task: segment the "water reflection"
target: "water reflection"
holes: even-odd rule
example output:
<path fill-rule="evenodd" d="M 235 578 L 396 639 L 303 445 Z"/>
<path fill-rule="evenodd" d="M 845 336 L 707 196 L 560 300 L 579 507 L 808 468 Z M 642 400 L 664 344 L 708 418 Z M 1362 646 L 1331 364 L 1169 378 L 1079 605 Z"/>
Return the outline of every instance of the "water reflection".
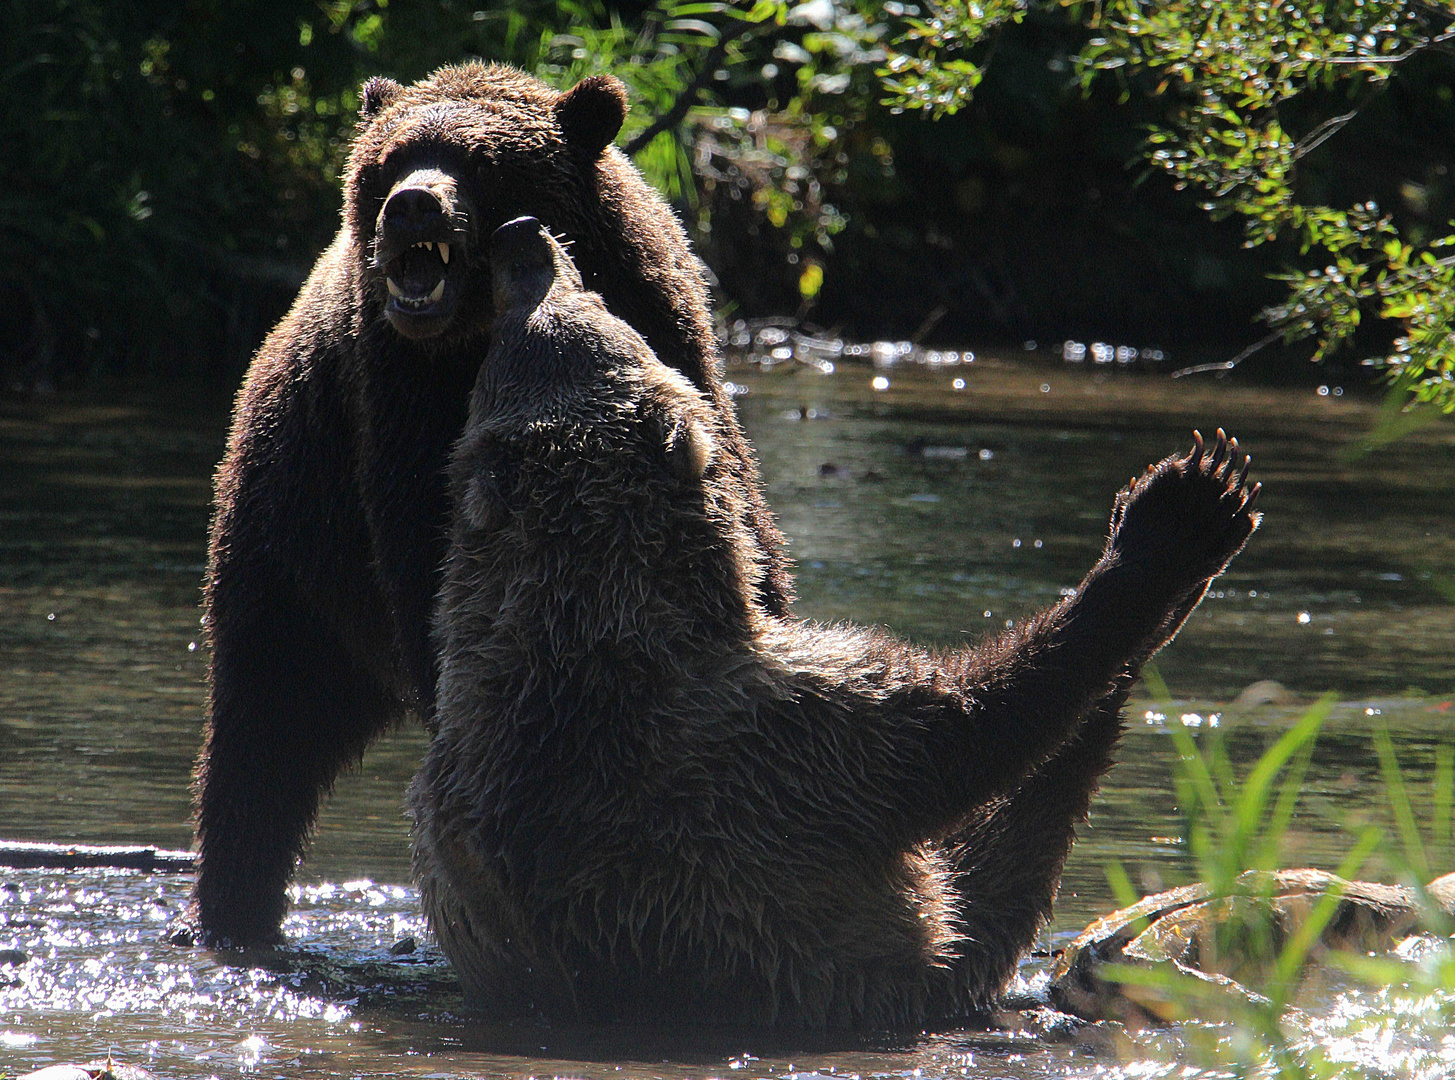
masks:
<path fill-rule="evenodd" d="M 1361 823 L 1384 819 L 1369 724 L 1377 719 L 1393 731 L 1412 791 L 1422 800 L 1454 713 L 1455 435 L 1440 427 L 1348 465 L 1340 456 L 1371 422 L 1372 408 L 1353 397 L 1150 378 L 1121 363 L 1069 363 L 1043 352 L 1007 365 L 991 357 L 883 348 L 852 356 L 829 338 L 800 340 L 785 333 L 761 363 L 737 364 L 728 372 L 797 562 L 802 615 L 879 623 L 929 644 L 969 641 L 1053 601 L 1080 578 L 1100 549 L 1112 493 L 1145 464 L 1188 444 L 1192 427 L 1236 432 L 1266 486 L 1264 527 L 1159 664 L 1177 700 L 1136 703 L 1124 748 L 1068 869 L 1049 948 L 1113 904 L 1102 867 L 1116 858 L 1149 893 L 1186 881 L 1191 865 L 1178 837 L 1167 724 L 1215 716 L 1236 762 L 1251 762 L 1319 692 L 1334 688 L 1341 700 L 1309 767 L 1288 861 L 1332 867 Z M 165 1075 L 418 1076 L 536 1075 L 729 1077 L 804 1074 L 997 1077 L 1183 1075 L 1179 1035 L 1140 1036 L 1111 1059 L 1087 1047 L 957 1032 L 903 1043 L 787 1044 L 724 1032 L 684 1043 L 682 1034 L 484 1026 L 463 1015 L 453 978 L 427 941 L 409 876 L 402 792 L 422 753 L 423 735 L 408 729 L 382 739 L 327 806 L 286 926 L 296 951 L 257 967 L 163 944 L 160 931 L 185 898 L 187 881 L 156 875 L 0 871 L 0 1071 L 91 1059 L 106 1050 Z M 211 468 L 222 450 L 226 401 L 0 404 L 0 837 L 186 846 L 190 771 L 200 735 L 205 657 L 195 644 Z M 1378 1002 L 1340 987 L 1314 1037 L 1353 1061 L 1370 1052 L 1360 1018 Z M 1406 1072 L 1435 1068 L 1448 1051 L 1422 1013 L 1389 1038 Z M 1285 690 L 1237 708 L 1238 692 L 1258 680 L 1276 680 Z M 1450 869 L 1451 851 L 1431 849 L 1433 870 Z M 1377 860 L 1368 876 L 1393 873 Z"/>
<path fill-rule="evenodd" d="M 745 1077 L 809 1073 L 861 1075 L 961 1074 L 977 1062 L 1010 1077 L 1068 1076 L 1081 1055 L 1069 1047 L 1050 1047 L 1014 1034 L 949 1034 L 917 1040 L 794 1037 L 728 1031 L 672 1032 L 639 1028 L 575 1028 L 560 1025 L 483 1023 L 463 1012 L 457 986 L 441 956 L 427 945 L 402 956 L 391 950 L 404 937 L 423 938 L 415 890 L 363 881 L 295 890 L 287 931 L 304 946 L 255 964 L 171 947 L 159 935 L 185 896 L 185 882 L 128 871 L 83 874 L 8 872 L 0 889 L 0 912 L 26 960 L 0 969 L 0 1060 L 5 1068 L 24 1069 L 58 1061 L 83 1061 L 110 1050 L 118 1060 L 142 1065 L 162 1075 L 235 1074 L 299 1077 L 562 1075 L 580 1077 Z"/>
<path fill-rule="evenodd" d="M 1349 463 L 1341 458 L 1373 422 L 1372 406 L 1307 392 L 1238 388 L 1222 383 L 1152 379 L 1118 371 L 1088 371 L 1050 362 L 1005 364 L 983 361 L 959 374 L 967 388 L 955 394 L 947 374 L 919 364 L 897 368 L 886 391 L 874 391 L 872 369 L 844 367 L 828 378 L 809 365 L 749 366 L 732 372 L 743 417 L 755 442 L 799 567 L 801 612 L 818 617 L 881 621 L 919 639 L 946 641 L 985 630 L 966 613 L 1014 617 L 1047 603 L 1078 579 L 1100 548 L 1112 494 L 1147 463 L 1187 446 L 1192 428 L 1226 427 L 1238 436 L 1265 488 L 1265 525 L 1162 663 L 1171 685 L 1189 693 L 1230 696 L 1251 681 L 1270 677 L 1313 694 L 1331 688 L 1352 696 L 1452 690 L 1451 594 L 1455 594 L 1455 441 L 1448 427 Z"/>

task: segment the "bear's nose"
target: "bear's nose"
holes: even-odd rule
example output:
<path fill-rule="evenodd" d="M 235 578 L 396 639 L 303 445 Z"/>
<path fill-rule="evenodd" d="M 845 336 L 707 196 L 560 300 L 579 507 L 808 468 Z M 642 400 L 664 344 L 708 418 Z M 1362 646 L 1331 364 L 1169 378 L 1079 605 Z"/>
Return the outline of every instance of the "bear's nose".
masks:
<path fill-rule="evenodd" d="M 384 207 L 383 218 L 387 227 L 408 232 L 420 232 L 438 225 L 440 218 L 444 216 L 444 208 L 438 197 L 431 191 L 422 187 L 412 187 L 397 190 L 390 195 Z"/>

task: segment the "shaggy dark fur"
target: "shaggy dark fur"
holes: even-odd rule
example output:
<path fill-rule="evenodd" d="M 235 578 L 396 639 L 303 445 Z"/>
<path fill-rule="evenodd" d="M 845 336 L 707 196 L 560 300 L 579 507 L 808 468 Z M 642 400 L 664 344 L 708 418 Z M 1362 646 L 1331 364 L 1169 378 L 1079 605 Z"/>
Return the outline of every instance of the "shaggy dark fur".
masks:
<path fill-rule="evenodd" d="M 450 471 L 456 513 L 435 626 L 440 649 L 439 730 L 411 790 L 417 873 L 430 921 L 473 1001 L 492 1010 L 600 1020 L 641 1019 L 819 1028 L 907 1028 L 970 1016 L 997 994 L 1049 905 L 1066 849 L 1121 727 L 1117 711 L 1137 666 L 1171 636 L 1257 525 L 1253 498 L 1224 441 L 1161 462 L 1117 496 L 1106 551 L 1072 597 L 980 647 L 931 654 L 869 629 L 810 624 L 763 610 L 765 563 L 721 411 L 583 287 L 566 254 L 534 220 L 504 226 L 495 239 L 497 321 Z"/>
<path fill-rule="evenodd" d="M 219 469 L 205 598 L 212 658 L 209 724 L 197 772 L 199 870 L 190 917 L 209 943 L 255 944 L 275 941 L 286 906 L 285 891 L 324 790 L 382 729 L 404 714 L 432 715 L 435 673 L 427 626 L 447 533 L 446 458 L 465 421 L 469 392 L 490 340 L 492 309 L 488 240 L 498 225 L 525 212 L 541 215 L 571 240 L 582 272 L 611 308 L 697 386 L 713 416 L 724 482 L 748 508 L 748 545 L 763 562 L 756 599 L 769 611 L 785 612 L 791 591 L 782 541 L 761 497 L 756 468 L 720 379 L 703 275 L 673 214 L 612 143 L 625 113 L 624 89 L 612 77 L 594 77 L 563 94 L 511 68 L 473 64 L 446 68 L 411 88 L 378 78 L 368 82 L 347 175 L 343 226 L 288 314 L 258 352 L 238 399 L 229 448 Z"/>

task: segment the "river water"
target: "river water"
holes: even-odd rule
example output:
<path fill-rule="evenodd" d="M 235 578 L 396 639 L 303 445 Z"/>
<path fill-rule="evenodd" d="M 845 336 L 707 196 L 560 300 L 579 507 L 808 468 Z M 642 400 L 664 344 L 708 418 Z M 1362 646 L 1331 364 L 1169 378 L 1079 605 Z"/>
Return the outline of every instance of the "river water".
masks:
<path fill-rule="evenodd" d="M 1166 376 L 1043 355 L 1004 359 L 883 351 L 877 356 L 734 365 L 728 374 L 798 566 L 800 615 L 878 623 L 927 644 L 966 642 L 1055 600 L 1097 557 L 1113 492 L 1136 471 L 1222 425 L 1239 438 L 1264 486 L 1265 524 L 1157 665 L 1172 700 L 1134 700 L 1131 731 L 1068 868 L 1048 948 L 1115 905 L 1104 867 L 1116 860 L 1144 892 L 1190 880 L 1173 791 L 1169 725 L 1221 729 L 1236 762 L 1250 762 L 1323 691 L 1337 695 L 1288 838 L 1287 865 L 1336 866 L 1358 825 L 1388 820 L 1371 726 L 1388 727 L 1420 811 L 1437 747 L 1455 739 L 1455 429 L 1446 423 L 1363 456 L 1350 455 L 1375 421 L 1376 406 L 1338 388 L 1272 389 Z M 410 884 L 402 792 L 423 751 L 419 731 L 389 735 L 338 785 L 298 879 L 288 953 L 240 963 L 164 944 L 160 933 L 187 895 L 184 876 L 0 870 L 0 1074 L 114 1054 L 164 1076 L 516 1076 L 740 1077 L 799 1074 L 1003 1077 L 1177 1074 L 1194 1064 L 1176 1039 L 1128 1044 L 1118 1056 L 1016 1036 L 961 1033 L 833 1045 L 752 1035 L 493 1026 L 463 1014 L 453 978 L 430 943 Z M 179 393 L 0 404 L 0 838 L 188 846 L 189 774 L 200 736 L 204 670 L 197 606 L 212 469 L 222 449 L 228 402 Z M 1441 1075 L 1455 1054 L 1443 1024 L 1406 1021 L 1395 1036 L 1328 1037 L 1331 1049 L 1393 1075 Z M 1362 876 L 1395 880 L 1398 843 L 1377 851 Z M 1234 705 L 1240 691 L 1265 679 L 1282 684 L 1273 703 Z M 1427 849 L 1433 872 L 1453 869 L 1448 843 Z"/>

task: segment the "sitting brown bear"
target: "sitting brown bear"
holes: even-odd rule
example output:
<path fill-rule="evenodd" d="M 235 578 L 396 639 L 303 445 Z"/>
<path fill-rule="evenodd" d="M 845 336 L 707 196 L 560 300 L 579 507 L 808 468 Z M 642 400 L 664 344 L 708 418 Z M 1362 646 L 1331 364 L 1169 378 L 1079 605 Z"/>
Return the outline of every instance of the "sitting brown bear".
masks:
<path fill-rule="evenodd" d="M 1254 500 L 1224 441 L 1161 462 L 1117 497 L 1106 552 L 1072 597 L 980 647 L 931 654 L 869 629 L 817 625 L 766 612 L 758 599 L 768 567 L 753 536 L 753 509 L 718 450 L 722 413 L 583 286 L 568 256 L 534 218 L 520 218 L 497 230 L 491 248 L 497 318 L 450 471 L 456 518 L 434 625 L 440 653 L 439 730 L 411 790 L 416 866 L 427 916 L 473 1002 L 492 1010 L 570 1018 L 882 1029 L 966 1018 L 988 1004 L 1013 969 L 1004 956 L 1025 946 L 995 939 L 999 920 L 1019 927 L 1040 903 L 1046 857 L 1027 842 L 1038 805 L 1064 818 L 1068 799 L 1025 792 L 1048 774 L 1042 763 L 1077 740 L 1104 741 L 1108 694 L 1173 633 L 1257 525 Z M 1047 846 L 1062 859 L 1069 821 L 1047 820 Z"/>

